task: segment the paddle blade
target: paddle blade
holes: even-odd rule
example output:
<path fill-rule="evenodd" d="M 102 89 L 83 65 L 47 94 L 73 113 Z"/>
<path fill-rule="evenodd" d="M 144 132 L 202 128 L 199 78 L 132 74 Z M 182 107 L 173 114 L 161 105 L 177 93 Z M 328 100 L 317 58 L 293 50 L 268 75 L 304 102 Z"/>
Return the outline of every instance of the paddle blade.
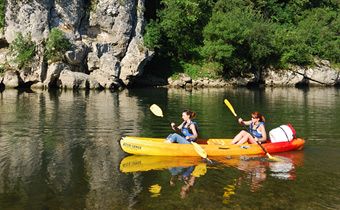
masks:
<path fill-rule="evenodd" d="M 157 105 L 156 104 L 152 104 L 150 107 L 151 112 L 155 115 L 159 117 L 163 117 L 163 113 L 161 108 Z"/>
<path fill-rule="evenodd" d="M 196 143 L 191 141 L 191 143 L 194 147 L 195 151 L 203 158 L 207 158 L 207 154 L 205 150 L 199 145 Z"/>
<path fill-rule="evenodd" d="M 237 114 L 236 114 L 234 109 L 230 102 L 226 99 L 224 99 L 224 102 L 226 105 L 230 110 L 235 117 L 237 117 Z"/>
<path fill-rule="evenodd" d="M 266 153 L 267 157 L 272 161 L 278 162 L 283 161 L 279 158 L 275 157 L 272 156 L 268 153 Z"/>

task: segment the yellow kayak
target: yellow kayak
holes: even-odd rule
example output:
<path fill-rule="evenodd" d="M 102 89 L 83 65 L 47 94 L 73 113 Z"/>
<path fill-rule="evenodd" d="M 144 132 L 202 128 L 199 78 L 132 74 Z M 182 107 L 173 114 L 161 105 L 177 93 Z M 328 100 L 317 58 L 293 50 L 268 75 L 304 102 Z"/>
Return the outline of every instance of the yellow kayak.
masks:
<path fill-rule="evenodd" d="M 193 145 L 189 144 L 165 143 L 165 138 L 153 138 L 141 137 L 125 136 L 120 141 L 120 145 L 123 151 L 130 154 L 142 155 L 165 156 L 199 156 Z M 231 139 L 199 139 L 196 143 L 206 152 L 208 156 L 229 156 L 246 155 L 250 155 L 265 154 L 261 148 L 258 144 L 231 145 Z M 293 140 L 288 142 L 269 143 L 265 143 L 261 145 L 270 153 L 283 152 L 295 150 L 301 150 L 303 147 L 305 142 L 302 138 L 297 138 Z"/>

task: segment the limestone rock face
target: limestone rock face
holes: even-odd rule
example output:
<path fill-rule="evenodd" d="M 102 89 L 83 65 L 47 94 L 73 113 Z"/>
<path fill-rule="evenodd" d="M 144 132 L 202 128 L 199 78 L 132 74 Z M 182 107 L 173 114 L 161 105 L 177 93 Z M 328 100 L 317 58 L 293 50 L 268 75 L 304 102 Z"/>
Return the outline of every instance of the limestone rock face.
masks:
<path fill-rule="evenodd" d="M 66 52 L 65 55 L 65 57 L 68 63 L 72 65 L 80 65 L 83 63 L 85 56 L 86 58 L 87 52 L 87 46 L 82 42 L 76 42 L 75 46 L 74 44 L 74 49 Z"/>
<path fill-rule="evenodd" d="M 288 86 L 293 86 L 299 82 L 303 79 L 303 76 L 293 72 L 294 71 L 281 70 L 277 70 L 269 69 L 266 74 L 265 79 L 267 83 L 267 84 L 277 86 L 283 85 Z"/>
<path fill-rule="evenodd" d="M 99 88 L 98 84 L 96 87 L 96 83 L 90 83 L 89 79 L 89 75 L 82 73 L 78 72 L 74 72 L 67 70 L 63 70 L 60 74 L 59 80 L 58 83 L 59 86 L 66 89 L 86 89 L 90 88 L 96 89 L 94 88 Z M 91 87 L 90 86 L 90 85 L 94 85 Z"/>
<path fill-rule="evenodd" d="M 60 74 L 63 70 L 68 70 L 69 68 L 67 65 L 61 62 L 56 62 L 58 63 L 54 63 L 50 65 L 49 66 L 47 70 L 46 77 L 46 78 L 43 82 L 45 86 L 50 87 L 55 87 L 59 85 L 58 81 Z"/>
<path fill-rule="evenodd" d="M 90 73 L 90 77 L 92 80 L 96 80 L 102 87 L 106 88 L 110 88 L 114 83 L 117 78 L 119 78 L 120 67 L 120 63 L 118 59 L 111 53 L 105 53 L 104 55 L 100 57 L 99 62 L 99 68 Z"/>
<path fill-rule="evenodd" d="M 8 83 L 7 87 L 15 87 L 22 84 L 29 84 L 35 87 L 58 87 L 59 82 L 63 82 L 63 87 L 70 88 L 96 88 L 100 87 L 109 88 L 118 81 L 123 81 L 122 85 L 129 85 L 135 77 L 142 74 L 145 63 L 152 57 L 153 53 L 145 47 L 142 36 L 145 24 L 144 15 L 144 0 L 97 0 L 93 1 L 73 0 L 60 0 L 56 1 L 42 0 L 34 0 L 30 1 L 7 1 L 5 16 L 4 40 L 11 45 L 19 32 L 26 36 L 30 36 L 37 46 L 36 54 L 30 66 L 24 70 L 13 64 L 9 66 L 18 72 L 18 82 L 14 82 L 15 77 L 11 72 L 7 78 L 3 77 L 3 84 Z M 64 33 L 65 37 L 69 39 L 73 47 L 66 52 L 62 61 L 54 62 L 47 62 L 44 50 L 44 46 L 51 29 L 56 27 Z M 71 85 L 72 81 L 84 80 L 93 85 Z M 80 80 L 80 75 L 71 73 L 68 71 L 86 73 L 88 78 Z M 9 64 L 10 60 L 0 59 L 0 65 Z M 6 57 L 5 50 L 0 50 L 0 58 Z M 13 82 L 8 81 L 11 77 Z"/>
<path fill-rule="evenodd" d="M 36 0 L 34 1 L 6 1 L 7 5 L 5 13 L 5 23 L 6 27 L 4 32 L 6 40 L 10 43 L 15 39 L 17 33 L 21 33 L 25 35 L 30 34 L 33 41 L 39 42 L 45 38 L 46 38 L 49 32 L 49 12 L 53 5 L 47 0 Z"/>
<path fill-rule="evenodd" d="M 339 79 L 339 71 L 331 68 L 328 61 L 322 60 L 320 61 L 316 60 L 315 62 L 316 66 L 307 68 L 298 66 L 292 66 L 288 71 L 287 69 L 283 70 L 279 70 L 269 69 L 266 73 L 265 80 L 267 85 L 282 86 L 293 86 L 299 84 L 307 84 L 312 86 L 315 85 L 326 85 L 330 86 L 338 84 Z"/>

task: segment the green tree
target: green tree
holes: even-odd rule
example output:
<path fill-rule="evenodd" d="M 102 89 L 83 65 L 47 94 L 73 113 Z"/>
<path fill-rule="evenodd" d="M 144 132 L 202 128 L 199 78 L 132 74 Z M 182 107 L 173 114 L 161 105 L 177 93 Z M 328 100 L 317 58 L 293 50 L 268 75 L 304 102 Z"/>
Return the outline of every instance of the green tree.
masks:
<path fill-rule="evenodd" d="M 311 56 L 316 56 L 324 59 L 328 59 L 334 62 L 340 62 L 340 16 L 338 12 L 333 10 L 329 8 L 316 8 L 305 12 L 303 17 L 298 24 L 298 29 L 301 34 L 306 37 L 306 44 L 310 48 L 310 52 Z"/>
<path fill-rule="evenodd" d="M 340 50 L 339 52 L 340 40 L 339 36 L 340 28 L 339 24 L 340 22 L 340 18 L 337 12 L 329 8 L 317 8 L 315 9 L 307 10 L 303 12 L 301 17 L 297 18 L 298 22 L 296 25 L 286 26 L 282 25 L 276 32 L 276 47 L 280 50 L 281 58 L 280 60 L 283 65 L 289 64 L 308 65 L 313 62 L 313 57 L 319 57 L 324 59 L 328 59 L 335 63 L 340 63 Z"/>
<path fill-rule="evenodd" d="M 163 9 L 158 14 L 159 24 L 159 28 L 162 34 L 160 47 L 162 47 L 163 52 L 178 59 L 191 59 L 196 54 L 197 48 L 202 42 L 202 30 L 209 18 L 213 0 L 162 0 Z"/>
<path fill-rule="evenodd" d="M 296 27 L 279 27 L 276 31 L 275 40 L 275 44 L 279 50 L 280 54 L 280 65 L 284 66 L 288 64 L 307 65 L 311 63 L 312 59 L 310 52 L 311 51 L 310 46 L 307 45 L 307 37 L 303 36 L 300 32 Z"/>
<path fill-rule="evenodd" d="M 329 60 L 334 63 L 339 63 L 340 55 L 340 35 L 340 2 L 336 0 L 299 0 L 293 1 L 271 0 L 184 0 L 161 0 L 162 7 L 157 14 L 157 20 L 150 21 L 144 36 L 145 43 L 156 50 L 156 55 L 162 63 L 162 58 L 170 58 L 171 69 L 175 69 L 195 75 L 218 75 L 222 73 L 226 76 L 240 75 L 251 72 L 261 76 L 261 71 L 270 65 L 279 66 L 284 66 L 288 64 L 309 65 L 313 62 L 314 56 Z"/>
<path fill-rule="evenodd" d="M 222 0 L 216 3 L 213 15 L 204 30 L 204 45 L 201 49 L 201 54 L 209 61 L 219 62 L 224 67 L 226 75 L 233 75 L 248 72 L 259 73 L 272 62 L 272 58 L 276 57 L 273 43 L 274 33 L 274 25 L 268 21 L 264 20 L 261 14 L 257 12 L 253 9 L 252 4 L 246 4 L 245 2 L 236 0 L 227 2 Z"/>
<path fill-rule="evenodd" d="M 151 49 L 160 48 L 161 46 L 160 42 L 161 38 L 161 30 L 159 25 L 156 21 L 152 20 L 147 24 L 145 31 L 145 33 L 143 37 L 144 39 L 145 46 Z"/>
<path fill-rule="evenodd" d="M 54 28 L 50 31 L 46 44 L 46 55 L 48 60 L 50 60 L 54 62 L 63 60 L 65 52 L 71 48 L 72 46 L 69 40 L 65 37 L 63 32 L 56 28 Z"/>

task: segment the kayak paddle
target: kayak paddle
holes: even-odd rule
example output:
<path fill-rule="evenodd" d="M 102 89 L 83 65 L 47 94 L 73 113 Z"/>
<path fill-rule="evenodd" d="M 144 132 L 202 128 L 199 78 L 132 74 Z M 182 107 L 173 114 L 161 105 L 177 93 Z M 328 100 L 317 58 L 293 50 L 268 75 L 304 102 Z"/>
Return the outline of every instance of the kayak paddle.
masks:
<path fill-rule="evenodd" d="M 162 118 L 164 117 L 162 109 L 157 105 L 156 104 L 152 104 L 150 107 L 151 112 L 155 115 L 159 117 L 163 117 Z"/>
<path fill-rule="evenodd" d="M 194 147 L 195 151 L 203 158 L 209 160 L 207 161 L 211 161 L 207 158 L 207 154 L 205 150 L 198 144 L 196 142 L 190 141 L 190 142 Z M 162 109 L 157 105 L 156 104 L 152 104 L 150 107 L 151 112 L 155 115 L 159 117 L 164 117 Z"/>
<path fill-rule="evenodd" d="M 265 153 L 269 159 L 273 160 L 274 161 L 280 161 L 279 159 L 271 156 L 268 152 L 261 144 L 261 143 L 255 140 L 256 142 L 261 148 Z M 230 102 L 226 99 L 224 99 L 224 102 L 225 104 L 230 110 L 235 117 L 236 119 L 237 117 L 237 115 L 233 107 Z M 255 138 L 252 133 L 248 131 L 253 138 L 255 139 Z M 248 130 L 245 126 L 243 123 L 244 128 L 247 130 Z"/>

